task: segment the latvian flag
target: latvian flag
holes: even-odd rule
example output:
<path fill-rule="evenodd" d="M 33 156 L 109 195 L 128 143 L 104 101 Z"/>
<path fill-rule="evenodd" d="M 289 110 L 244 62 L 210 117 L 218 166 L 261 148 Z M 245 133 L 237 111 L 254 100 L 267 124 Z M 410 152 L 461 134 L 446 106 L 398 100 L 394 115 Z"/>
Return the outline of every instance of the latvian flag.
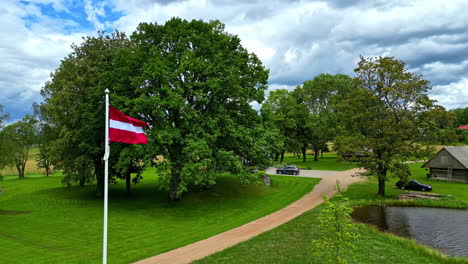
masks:
<path fill-rule="evenodd" d="M 145 122 L 141 121 L 128 116 L 116 109 L 109 105 L 109 141 L 114 142 L 119 142 L 131 144 L 148 144 L 148 139 L 144 133 L 142 128 L 149 125 Z"/>

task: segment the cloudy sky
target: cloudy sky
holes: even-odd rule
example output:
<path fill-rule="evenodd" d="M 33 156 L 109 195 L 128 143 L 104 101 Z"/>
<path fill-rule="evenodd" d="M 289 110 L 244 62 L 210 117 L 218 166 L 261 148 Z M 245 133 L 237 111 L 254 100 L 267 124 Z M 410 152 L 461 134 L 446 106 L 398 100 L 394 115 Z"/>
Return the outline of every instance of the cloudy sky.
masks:
<path fill-rule="evenodd" d="M 447 108 L 468 107 L 468 0 L 437 1 L 429 0 L 325 0 L 321 1 L 277 0 L 264 1 L 256 0 L 106 0 L 102 1 L 46 0 L 17 1 L 12 0 L 1 0 L 0 15 L 0 102 L 11 115 L 10 123 L 32 112 L 31 103 L 41 101 L 40 89 L 65 56 L 70 53 L 71 43 L 81 43 L 81 36 L 96 35 L 97 30 L 119 30 L 130 34 L 141 21 L 163 23 L 172 17 L 209 20 L 217 19 L 224 23 L 228 32 L 239 36 L 244 47 L 257 54 L 270 70 L 269 89 L 285 88 L 292 89 L 298 84 L 321 73 L 342 73 L 352 75 L 360 55 L 367 56 L 393 56 L 406 62 L 411 71 L 422 74 L 432 85 L 431 97 Z"/>

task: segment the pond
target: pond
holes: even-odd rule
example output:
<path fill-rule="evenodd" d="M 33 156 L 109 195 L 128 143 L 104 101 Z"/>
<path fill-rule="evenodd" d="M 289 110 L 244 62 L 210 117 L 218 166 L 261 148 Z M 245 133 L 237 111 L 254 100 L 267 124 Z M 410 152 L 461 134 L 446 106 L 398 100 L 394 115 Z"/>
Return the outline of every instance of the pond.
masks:
<path fill-rule="evenodd" d="M 437 208 L 418 207 L 376 206 L 367 206 L 363 207 L 355 207 L 352 215 L 353 219 L 359 222 L 373 225 L 377 227 L 382 231 L 386 231 L 402 237 L 414 239 L 421 243 L 444 252 L 449 255 L 456 256 L 468 256 L 468 210 Z"/>

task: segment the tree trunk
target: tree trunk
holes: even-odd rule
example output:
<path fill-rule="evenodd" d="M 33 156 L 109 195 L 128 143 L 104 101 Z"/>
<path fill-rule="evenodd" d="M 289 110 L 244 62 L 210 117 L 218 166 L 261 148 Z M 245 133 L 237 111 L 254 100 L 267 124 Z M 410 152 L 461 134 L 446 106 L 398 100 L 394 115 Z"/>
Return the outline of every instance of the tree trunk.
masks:
<path fill-rule="evenodd" d="M 104 195 L 104 166 L 103 162 L 105 162 L 99 158 L 100 159 L 95 159 L 94 163 L 95 169 L 96 181 L 97 181 L 95 194 L 97 198 L 98 197 L 103 197 Z"/>
<path fill-rule="evenodd" d="M 170 201 L 176 201 L 180 200 L 181 196 L 178 192 L 180 187 L 180 177 L 179 173 L 173 173 L 171 178 L 170 185 L 169 197 Z"/>
<path fill-rule="evenodd" d="M 318 161 L 319 159 L 318 158 L 320 149 L 317 147 L 315 147 L 314 150 L 314 161 Z"/>
<path fill-rule="evenodd" d="M 19 163 L 16 163 L 16 167 L 18 172 L 19 179 L 24 179 L 24 167 L 26 167 L 21 165 L 23 164 Z"/>
<path fill-rule="evenodd" d="M 378 191 L 378 196 L 381 197 L 385 196 L 385 185 L 387 169 L 384 163 L 379 162 L 377 163 L 378 179 L 379 184 Z"/>
<path fill-rule="evenodd" d="M 279 153 L 277 152 L 276 151 L 274 161 L 278 161 L 279 159 Z"/>
<path fill-rule="evenodd" d="M 130 195 L 131 193 L 131 173 L 129 172 L 127 172 L 126 177 L 126 189 L 127 195 Z"/>
<path fill-rule="evenodd" d="M 283 163 L 284 157 L 284 153 L 286 152 L 282 151 L 281 154 L 280 159 L 280 163 Z"/>
<path fill-rule="evenodd" d="M 381 197 L 385 196 L 385 179 L 381 179 L 380 175 L 379 177 L 379 181 L 378 179 L 379 184 L 378 191 L 378 196 Z"/>
<path fill-rule="evenodd" d="M 303 146 L 302 149 L 303 162 L 306 162 L 306 150 L 307 152 L 306 146 Z"/>

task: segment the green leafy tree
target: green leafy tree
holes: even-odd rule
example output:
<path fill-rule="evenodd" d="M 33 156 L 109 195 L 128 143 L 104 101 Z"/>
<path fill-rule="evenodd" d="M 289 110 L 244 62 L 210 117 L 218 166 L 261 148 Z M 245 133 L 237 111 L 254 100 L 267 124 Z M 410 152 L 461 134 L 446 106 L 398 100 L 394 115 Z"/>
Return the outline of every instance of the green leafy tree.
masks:
<path fill-rule="evenodd" d="M 10 155 L 8 155 L 8 150 L 7 143 L 6 139 L 1 131 L 0 132 L 0 170 L 12 164 L 12 160 L 10 159 Z M 4 106 L 0 105 L 0 129 L 4 128 L 3 127 L 4 121 L 8 118 L 8 114 L 4 113 L 3 111 L 3 107 Z M 0 180 L 2 180 L 4 176 L 0 175 Z"/>
<path fill-rule="evenodd" d="M 69 185 L 76 183 L 80 185 L 97 181 L 96 196 L 102 196 L 104 184 L 104 164 L 102 160 L 104 152 L 104 113 L 105 109 L 104 94 L 105 87 L 100 85 L 106 73 L 113 69 L 115 57 L 119 49 L 129 46 L 130 42 L 124 34 L 119 32 L 109 35 L 99 32 L 98 37 L 85 37 L 80 45 L 72 45 L 72 52 L 61 63 L 59 67 L 51 76 L 51 80 L 47 82 L 41 91 L 44 101 L 40 107 L 41 115 L 49 126 L 58 130 L 58 138 L 50 143 L 50 148 L 47 152 L 53 156 L 57 157 L 64 174 L 63 183 Z"/>
<path fill-rule="evenodd" d="M 459 108 L 451 110 L 451 112 L 455 114 L 457 116 L 457 120 L 455 124 L 455 127 L 458 127 L 464 125 L 468 125 L 468 107 L 464 108 Z"/>
<path fill-rule="evenodd" d="M 296 149 L 295 140 L 292 133 L 297 127 L 295 116 L 297 105 L 295 100 L 290 92 L 284 89 L 277 89 L 279 90 L 271 91 L 266 101 L 262 104 L 261 113 L 265 125 L 271 129 L 278 129 L 278 134 L 277 141 L 280 145 L 276 154 L 275 152 L 275 160 L 278 160 L 280 155 L 280 162 L 283 162 L 285 151 L 289 149 Z"/>
<path fill-rule="evenodd" d="M 111 159 L 116 161 L 112 167 L 111 172 L 112 178 L 119 178 L 125 180 L 127 194 L 130 195 L 131 193 L 131 184 L 137 184 L 143 178 L 142 174 L 144 170 L 148 165 L 148 154 L 152 152 L 144 145 L 130 145 L 122 143 L 115 143 L 112 147 L 113 151 L 111 153 Z M 132 179 L 132 174 L 134 175 Z"/>
<path fill-rule="evenodd" d="M 356 248 L 354 244 L 359 237 L 356 226 L 351 220 L 350 214 L 352 213 L 353 209 L 348 203 L 348 198 L 343 196 L 339 187 L 339 181 L 337 184 L 338 194 L 332 199 L 328 199 L 324 196 L 325 202 L 324 206 L 317 218 L 316 227 L 318 231 L 319 235 L 312 240 L 312 250 L 313 255 L 321 259 L 321 263 L 332 263 L 343 264 L 348 263 L 346 259 L 353 259 L 354 257 L 352 248 Z"/>
<path fill-rule="evenodd" d="M 318 161 L 319 152 L 326 148 L 328 142 L 334 139 L 339 132 L 342 126 L 337 113 L 339 103 L 351 92 L 355 86 L 351 77 L 343 74 L 332 75 L 330 74 L 320 74 L 311 80 L 305 81 L 302 86 L 298 86 L 294 92 L 297 97 L 297 101 L 305 105 L 309 114 L 308 121 L 310 144 L 314 151 L 314 160 Z"/>
<path fill-rule="evenodd" d="M 54 168 L 58 168 L 60 163 L 59 162 L 60 159 L 58 157 L 54 156 L 54 152 L 52 148 L 52 144 L 54 140 L 58 139 L 57 130 L 46 123 L 42 123 L 39 125 L 40 129 L 38 136 L 39 151 L 36 160 L 36 167 L 44 169 L 47 178 L 50 174 L 53 174 Z"/>
<path fill-rule="evenodd" d="M 22 179 L 24 178 L 26 163 L 28 159 L 29 151 L 34 143 L 36 143 L 37 139 L 37 131 L 38 133 L 37 121 L 34 117 L 30 115 L 26 115 L 22 120 L 15 123 L 7 126 L 3 128 L 1 132 L 7 152 L 9 157 L 7 157 L 8 163 L 13 163 L 17 169 L 19 178 Z"/>
<path fill-rule="evenodd" d="M 381 196 L 385 195 L 385 182 L 390 172 L 399 172 L 398 176 L 403 179 L 409 175 L 402 172 L 409 171 L 402 162 L 410 159 L 428 157 L 426 145 L 435 141 L 435 137 L 443 137 L 448 138 L 453 136 L 453 131 L 447 128 L 454 126 L 451 120 L 440 121 L 450 117 L 442 107 L 435 105 L 433 101 L 428 98 L 427 93 L 430 89 L 429 82 L 423 79 L 421 75 L 408 72 L 403 62 L 390 57 L 366 58 L 362 57 L 355 71 L 357 75 L 355 80 L 360 89 L 350 95 L 350 99 L 343 101 L 342 105 L 343 120 L 345 120 L 347 135 L 337 138 L 336 143 L 339 153 L 346 153 L 353 152 L 365 155 L 360 161 L 361 166 L 367 168 L 369 174 L 377 175 L 379 184 L 378 193 Z"/>
<path fill-rule="evenodd" d="M 114 71 L 127 73 L 127 78 L 117 79 L 117 74 L 108 77 L 110 81 L 117 83 L 113 87 L 120 89 L 130 84 L 135 98 L 126 101 L 129 109 L 134 112 L 135 116 L 149 123 L 151 127 L 148 133 L 157 152 L 164 155 L 165 160 L 159 163 L 161 185 L 168 191 L 170 200 L 178 200 L 191 185 L 208 186 L 216 183 L 216 175 L 220 172 L 228 172 L 240 175 L 242 181 L 248 181 L 253 178 L 244 165 L 267 161 L 268 154 L 263 136 L 264 129 L 260 117 L 250 104 L 255 101 L 260 102 L 264 99 L 268 73 L 256 55 L 248 52 L 241 46 L 239 38 L 226 32 L 223 24 L 218 21 L 205 22 L 196 20 L 189 21 L 174 18 L 161 25 L 142 22 L 131 37 L 134 47 L 122 51 L 120 60 L 126 62 Z"/>

